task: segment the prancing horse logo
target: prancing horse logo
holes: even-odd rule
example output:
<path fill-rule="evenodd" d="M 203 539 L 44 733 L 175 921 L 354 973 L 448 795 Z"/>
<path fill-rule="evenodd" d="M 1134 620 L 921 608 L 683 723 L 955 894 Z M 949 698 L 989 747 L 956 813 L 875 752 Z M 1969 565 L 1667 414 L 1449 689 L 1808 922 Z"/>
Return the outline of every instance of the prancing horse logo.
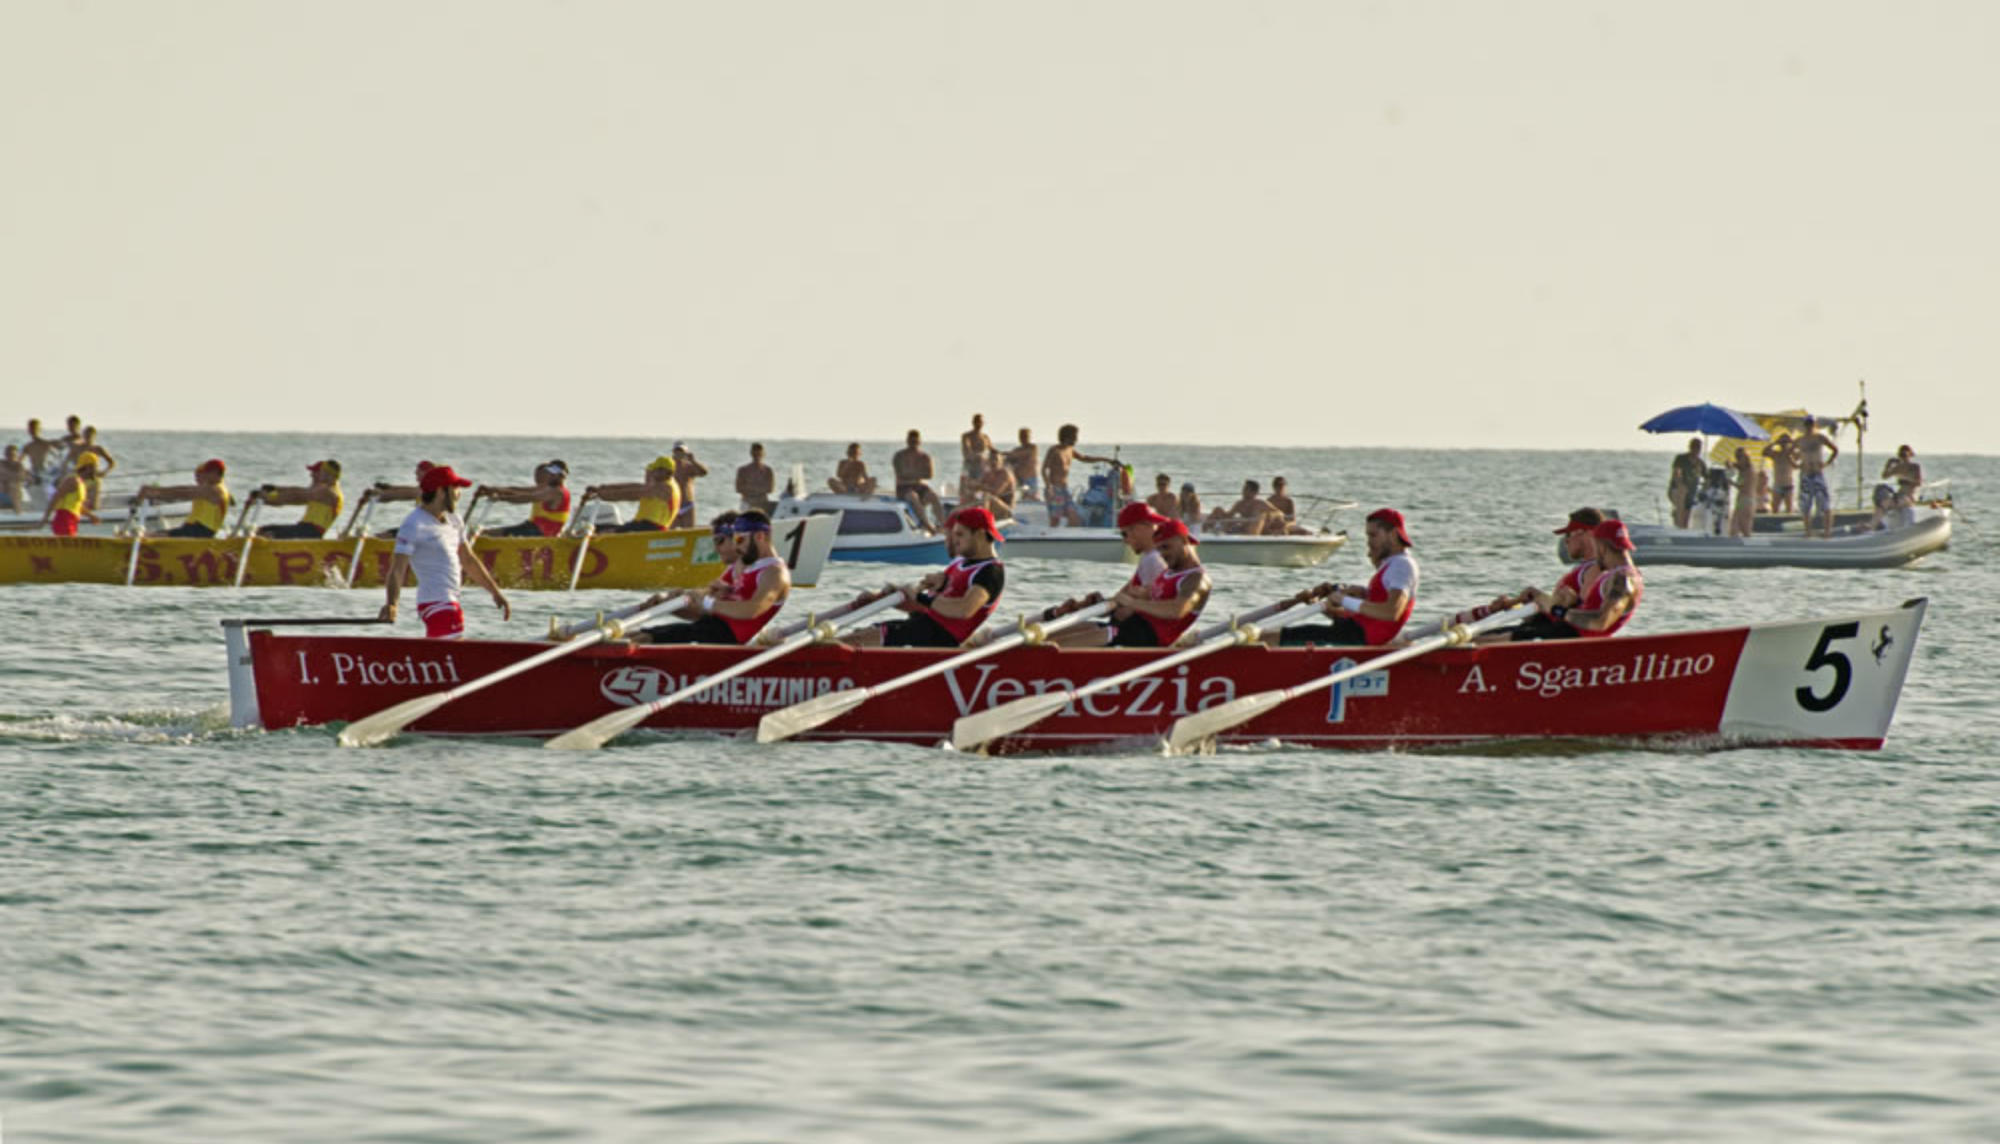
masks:
<path fill-rule="evenodd" d="M 1878 640 L 1870 649 L 1877 664 L 1881 664 L 1887 651 L 1895 642 L 1891 636 L 1888 628 L 1885 624 L 1880 629 Z"/>

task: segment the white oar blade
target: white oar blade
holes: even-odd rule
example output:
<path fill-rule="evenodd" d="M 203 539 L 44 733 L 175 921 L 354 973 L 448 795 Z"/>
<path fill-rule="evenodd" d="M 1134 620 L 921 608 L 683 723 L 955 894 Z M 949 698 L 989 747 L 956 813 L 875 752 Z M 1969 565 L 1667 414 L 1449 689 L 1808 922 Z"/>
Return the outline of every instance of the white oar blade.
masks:
<path fill-rule="evenodd" d="M 1070 701 L 1069 692 L 1055 694 L 1029 696 L 980 712 L 960 718 L 953 725 L 951 743 L 957 750 L 973 750 L 986 743 L 1036 723 L 1063 709 Z"/>
<path fill-rule="evenodd" d="M 1283 691 L 1268 691 L 1247 696 L 1183 717 L 1175 722 L 1170 729 L 1166 744 L 1170 753 L 1182 753 L 1223 732 L 1246 723 L 1281 704 L 1287 697 Z"/>
<path fill-rule="evenodd" d="M 764 715 L 759 723 L 756 740 L 760 744 L 779 742 L 822 725 L 859 706 L 871 696 L 871 690 L 866 688 L 850 688 L 825 695 Z"/>
<path fill-rule="evenodd" d="M 379 745 L 391 739 L 408 726 L 446 705 L 456 696 L 456 692 L 442 692 L 401 702 L 356 721 L 341 731 L 337 738 L 339 745 L 346 747 L 358 747 Z"/>
<path fill-rule="evenodd" d="M 599 749 L 609 741 L 636 727 L 653 713 L 648 705 L 619 710 L 601 717 L 547 741 L 544 745 L 547 749 L 584 751 Z"/>

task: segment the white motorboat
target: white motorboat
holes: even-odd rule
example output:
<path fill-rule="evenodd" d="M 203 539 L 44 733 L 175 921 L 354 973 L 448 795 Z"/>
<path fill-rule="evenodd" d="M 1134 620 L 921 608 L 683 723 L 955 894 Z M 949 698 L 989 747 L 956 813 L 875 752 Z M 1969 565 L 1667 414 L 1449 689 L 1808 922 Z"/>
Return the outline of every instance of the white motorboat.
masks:
<path fill-rule="evenodd" d="M 1914 510 L 1915 520 L 1884 530 L 1836 531 L 1832 537 L 1808 536 L 1796 533 L 1757 534 L 1747 537 L 1716 536 L 1706 532 L 1658 526 L 1627 524 L 1639 566 L 1676 565 L 1721 568 L 1791 567 L 1841 569 L 1899 568 L 1948 546 L 1951 532 L 1951 512 L 1947 509 Z"/>

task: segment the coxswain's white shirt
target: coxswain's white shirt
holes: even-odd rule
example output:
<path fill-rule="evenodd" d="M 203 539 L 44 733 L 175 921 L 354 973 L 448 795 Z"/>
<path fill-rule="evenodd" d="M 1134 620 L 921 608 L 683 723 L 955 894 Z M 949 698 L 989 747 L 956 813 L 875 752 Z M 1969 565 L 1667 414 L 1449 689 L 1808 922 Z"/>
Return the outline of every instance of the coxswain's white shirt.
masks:
<path fill-rule="evenodd" d="M 1419 568 L 1413 557 L 1405 552 L 1390 555 L 1379 567 L 1382 587 L 1390 593 L 1400 589 L 1408 592 L 1413 600 L 1416 596 L 1419 577 Z"/>
<path fill-rule="evenodd" d="M 460 552 L 466 533 L 464 522 L 456 512 L 448 513 L 441 521 L 421 507 L 410 512 L 398 529 L 394 552 L 408 557 L 418 581 L 416 598 L 418 605 L 458 601 L 462 575 Z"/>

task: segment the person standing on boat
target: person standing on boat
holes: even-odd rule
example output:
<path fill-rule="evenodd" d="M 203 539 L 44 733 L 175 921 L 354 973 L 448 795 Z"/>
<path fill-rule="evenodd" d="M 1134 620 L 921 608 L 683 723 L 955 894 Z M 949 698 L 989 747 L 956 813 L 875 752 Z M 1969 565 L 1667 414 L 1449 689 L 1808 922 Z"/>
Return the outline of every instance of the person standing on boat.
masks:
<path fill-rule="evenodd" d="M 26 424 L 28 439 L 21 447 L 20 454 L 31 475 L 31 481 L 38 486 L 47 487 L 52 483 L 56 475 L 50 460 L 62 447 L 59 442 L 41 436 L 41 422 L 37 419 L 30 419 Z"/>
<path fill-rule="evenodd" d="M 750 461 L 736 470 L 735 489 L 739 495 L 743 508 L 763 512 L 768 515 L 776 509 L 773 494 L 776 488 L 775 471 L 765 460 L 765 447 L 760 443 L 752 443 L 749 449 Z"/>
<path fill-rule="evenodd" d="M 675 441 L 670 454 L 675 464 L 674 479 L 680 494 L 680 506 L 671 526 L 675 528 L 689 528 L 694 527 L 696 509 L 694 483 L 697 479 L 709 475 L 709 470 L 697 460 L 694 454 L 684 441 Z"/>
<path fill-rule="evenodd" d="M 647 465 L 642 482 L 586 487 L 583 501 L 637 501 L 634 520 L 597 530 L 612 533 L 663 531 L 669 529 L 679 514 L 681 490 L 675 479 L 677 462 L 669 456 L 659 456 Z"/>
<path fill-rule="evenodd" d="M 1756 508 L 1756 490 L 1758 469 L 1747 447 L 1738 446 L 1732 465 L 1732 482 L 1736 491 L 1735 505 L 1730 517 L 1729 536 L 1748 537 L 1753 533 Z"/>
<path fill-rule="evenodd" d="M 1005 586 L 1005 567 L 995 554 L 995 545 L 1004 539 L 992 514 L 982 507 L 959 508 L 949 519 L 947 525 L 955 555 L 942 571 L 925 578 L 925 584 L 898 589 L 904 598 L 897 608 L 909 614 L 909 618 L 849 632 L 841 641 L 855 647 L 959 648 L 982 626 L 998 604 Z"/>
<path fill-rule="evenodd" d="M 195 473 L 195 484 L 180 486 L 143 486 L 135 495 L 136 499 L 154 503 L 189 502 L 190 509 L 183 524 L 162 535 L 175 538 L 210 538 L 220 535 L 227 527 L 227 515 L 235 503 L 224 482 L 226 467 L 221 459 L 209 459 Z"/>
<path fill-rule="evenodd" d="M 875 495 L 878 485 L 876 478 L 869 474 L 867 466 L 862 457 L 862 446 L 857 441 L 847 446 L 843 460 L 837 465 L 836 474 L 828 483 L 830 490 L 837 494 L 867 497 Z"/>
<path fill-rule="evenodd" d="M 1367 515 L 1365 530 L 1369 558 L 1377 568 L 1367 585 L 1337 585 L 1322 608 L 1333 621 L 1330 625 L 1291 626 L 1279 632 L 1275 642 L 1280 646 L 1381 646 L 1393 641 L 1413 612 L 1420 576 L 1419 566 L 1409 550 L 1413 547 L 1404 516 L 1398 510 L 1384 507 Z"/>
<path fill-rule="evenodd" d="M 985 431 L 983 414 L 975 413 L 972 417 L 971 428 L 960 436 L 962 463 L 962 476 L 979 482 L 983 479 L 988 463 L 988 454 L 994 451 L 993 441 Z"/>
<path fill-rule="evenodd" d="M 96 457 L 87 455 L 75 471 L 61 478 L 49 500 L 42 522 L 55 536 L 70 537 L 77 535 L 81 521 L 88 515 L 89 486 L 96 476 Z"/>
<path fill-rule="evenodd" d="M 788 566 L 772 547 L 770 518 L 753 509 L 736 515 L 728 525 L 735 564 L 726 566 L 723 575 L 713 582 L 695 607 L 694 619 L 657 625 L 640 630 L 630 638 L 637 644 L 676 645 L 694 644 L 747 645 L 773 619 L 788 598 L 791 583 Z"/>
<path fill-rule="evenodd" d="M 527 519 L 512 525 L 485 530 L 483 535 L 514 538 L 555 537 L 560 535 L 569 522 L 572 496 L 567 486 L 568 467 L 562 460 L 552 460 L 536 467 L 533 473 L 533 484 L 529 486 L 482 486 L 475 495 L 473 503 L 486 499 L 506 504 L 528 504 L 531 513 Z"/>
<path fill-rule="evenodd" d="M 1058 443 L 1047 450 L 1041 469 L 1050 527 L 1081 527 L 1084 521 L 1069 487 L 1070 472 L 1075 462 L 1114 464 L 1114 458 L 1084 454 L 1078 450 L 1079 428 L 1073 424 L 1065 424 L 1058 429 Z"/>
<path fill-rule="evenodd" d="M 906 435 L 906 447 L 892 456 L 892 466 L 896 480 L 895 495 L 915 509 L 919 521 L 928 530 L 942 530 L 945 514 L 941 500 L 929 482 L 935 478 L 935 462 L 922 447 L 921 433 L 912 428 Z"/>
<path fill-rule="evenodd" d="M 1804 522 L 1804 530 L 1807 537 L 1812 536 L 1814 508 L 1818 507 L 1823 537 L 1830 539 L 1832 534 L 1833 508 L 1827 473 L 1841 451 L 1828 435 L 1819 431 L 1816 417 L 1806 416 L 1799 444 L 1800 461 L 1799 510 Z"/>
<path fill-rule="evenodd" d="M 1707 466 L 1702 455 L 1702 443 L 1700 438 L 1691 438 L 1685 452 L 1675 457 L 1671 466 L 1668 492 L 1675 528 L 1688 529 L 1692 511 L 1704 489 Z"/>
<path fill-rule="evenodd" d="M 1795 511 L 1795 498 L 1799 457 L 1797 446 L 1789 432 L 1780 432 L 1777 438 L 1763 447 L 1762 456 L 1771 462 L 1773 471 L 1771 512 L 1788 514 Z"/>
<path fill-rule="evenodd" d="M 1006 453 L 1004 459 L 1012 473 L 1024 500 L 1041 500 L 1041 492 L 1038 477 L 1039 447 L 1033 442 L 1031 429 L 1024 427 L 1018 430 L 1018 444 Z"/>
<path fill-rule="evenodd" d="M 435 466 L 426 471 L 420 483 L 421 500 L 400 525 L 385 580 L 386 601 L 378 616 L 382 622 L 395 623 L 399 599 L 407 573 L 414 570 L 417 581 L 417 609 L 428 639 L 458 639 L 464 637 L 465 617 L 460 601 L 460 589 L 465 568 L 479 585 L 486 589 L 505 620 L 511 619 L 511 606 L 488 567 L 472 551 L 464 521 L 457 512 L 458 490 L 472 485 L 448 466 Z"/>
<path fill-rule="evenodd" d="M 258 536 L 282 539 L 322 539 L 335 525 L 344 507 L 344 497 L 339 483 L 342 470 L 338 460 L 326 459 L 307 466 L 312 482 L 307 486 L 289 486 L 264 485 L 251 495 L 255 500 L 272 505 L 304 504 L 305 512 L 297 523 L 268 525 L 258 529 Z"/>

